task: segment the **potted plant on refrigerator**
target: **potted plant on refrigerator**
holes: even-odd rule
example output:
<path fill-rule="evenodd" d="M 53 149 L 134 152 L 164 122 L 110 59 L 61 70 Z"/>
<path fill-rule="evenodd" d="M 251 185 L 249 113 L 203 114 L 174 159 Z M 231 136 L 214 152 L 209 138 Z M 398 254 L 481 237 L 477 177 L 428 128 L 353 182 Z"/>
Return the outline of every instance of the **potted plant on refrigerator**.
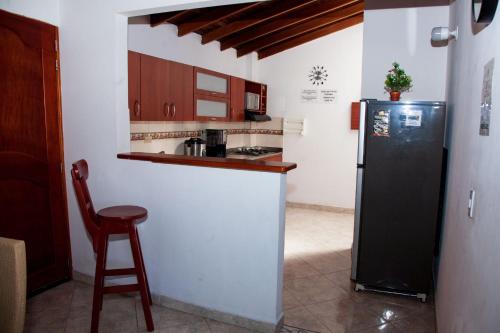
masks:
<path fill-rule="evenodd" d="M 385 82 L 385 90 L 390 93 L 390 101 L 399 101 L 401 93 L 410 90 L 412 86 L 412 79 L 400 66 L 396 61 L 391 65 L 393 66 L 388 72 Z"/>

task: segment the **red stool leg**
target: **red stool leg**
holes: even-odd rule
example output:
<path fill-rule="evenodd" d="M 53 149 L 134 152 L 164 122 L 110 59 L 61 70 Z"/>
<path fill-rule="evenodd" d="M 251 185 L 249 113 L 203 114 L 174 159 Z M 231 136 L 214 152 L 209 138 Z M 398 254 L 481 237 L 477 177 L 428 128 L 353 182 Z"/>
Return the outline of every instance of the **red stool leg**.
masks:
<path fill-rule="evenodd" d="M 149 304 L 152 305 L 153 305 L 152 299 L 149 286 L 147 275 L 146 271 L 143 257 L 141 244 L 140 243 L 140 239 L 138 233 L 137 228 L 135 228 L 139 250 L 142 267 L 144 272 L 146 287 L 148 296 Z"/>
<path fill-rule="evenodd" d="M 134 263 L 137 273 L 137 279 L 139 286 L 143 308 L 147 329 L 149 331 L 153 331 L 154 327 L 151 312 L 146 284 L 146 275 L 142 261 L 137 233 L 135 225 L 131 222 L 129 225 L 129 235 L 130 239 L 131 247 Z"/>
<path fill-rule="evenodd" d="M 102 289 L 103 287 L 103 272 L 105 264 L 105 257 L 104 253 L 105 247 L 105 240 L 107 237 L 102 230 L 97 234 L 98 240 L 96 266 L 95 276 L 94 291 L 92 310 L 91 333 L 98 333 L 100 308 L 102 303 L 103 293 Z"/>

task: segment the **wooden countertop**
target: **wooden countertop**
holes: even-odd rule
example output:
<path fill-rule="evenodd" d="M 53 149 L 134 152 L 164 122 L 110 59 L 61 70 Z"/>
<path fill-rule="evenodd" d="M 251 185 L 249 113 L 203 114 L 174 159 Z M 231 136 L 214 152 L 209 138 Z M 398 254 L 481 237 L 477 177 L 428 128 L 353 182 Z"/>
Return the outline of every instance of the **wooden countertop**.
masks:
<path fill-rule="evenodd" d="M 297 164 L 296 163 L 276 162 L 253 160 L 211 157 L 197 157 L 193 156 L 151 153 L 146 153 L 133 152 L 129 153 L 121 153 L 116 156 L 120 159 L 139 160 L 148 161 L 156 163 L 173 164 L 207 167 L 245 170 L 266 172 L 285 173 L 296 168 Z"/>

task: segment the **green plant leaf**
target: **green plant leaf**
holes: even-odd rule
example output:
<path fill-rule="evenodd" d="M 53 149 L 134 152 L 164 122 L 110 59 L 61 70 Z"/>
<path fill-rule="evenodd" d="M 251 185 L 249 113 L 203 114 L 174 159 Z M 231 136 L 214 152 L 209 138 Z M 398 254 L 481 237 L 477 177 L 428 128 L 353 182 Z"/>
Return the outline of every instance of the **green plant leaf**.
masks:
<path fill-rule="evenodd" d="M 412 77 L 406 74 L 405 70 L 400 67 L 399 63 L 393 61 L 392 67 L 388 72 L 386 76 L 385 85 L 385 90 L 389 92 L 393 91 L 397 91 L 402 92 L 410 90 L 412 87 Z"/>

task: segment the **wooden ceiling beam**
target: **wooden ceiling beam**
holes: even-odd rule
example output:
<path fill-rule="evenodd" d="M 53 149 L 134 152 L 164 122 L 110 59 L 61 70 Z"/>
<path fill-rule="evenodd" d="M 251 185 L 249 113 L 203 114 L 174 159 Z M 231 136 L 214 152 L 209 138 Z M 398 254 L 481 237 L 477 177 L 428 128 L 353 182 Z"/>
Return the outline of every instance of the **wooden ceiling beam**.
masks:
<path fill-rule="evenodd" d="M 244 4 L 223 6 L 214 8 L 207 9 L 199 15 L 192 19 L 182 23 L 178 25 L 178 36 L 180 37 L 211 25 L 235 15 L 237 15 L 256 7 L 261 3 L 246 3 Z"/>
<path fill-rule="evenodd" d="M 152 14 L 150 16 L 150 25 L 151 27 L 155 27 L 162 24 L 180 19 L 186 16 L 193 11 L 191 10 L 181 10 L 183 11 L 169 12 L 164 13 Z"/>
<path fill-rule="evenodd" d="M 315 0 L 284 0 L 280 1 L 271 1 L 273 2 L 263 1 L 258 4 L 263 7 L 260 11 L 257 6 L 254 11 L 246 15 L 244 15 L 240 18 L 225 25 L 210 31 L 202 35 L 202 44 L 206 44 L 242 30 L 265 21 L 287 13 L 295 9 L 303 7 L 315 1 Z"/>
<path fill-rule="evenodd" d="M 263 59 L 270 56 L 289 49 L 302 44 L 327 35 L 349 27 L 357 24 L 363 22 L 363 13 L 356 15 L 320 28 L 316 30 L 308 32 L 302 35 L 289 39 L 277 44 L 272 45 L 266 48 L 262 49 L 258 51 L 258 59 Z"/>
<path fill-rule="evenodd" d="M 243 44 L 260 37 L 293 25 L 307 20 L 314 17 L 331 12 L 342 7 L 358 2 L 362 2 L 362 0 L 321 0 L 304 8 L 292 11 L 284 17 L 280 17 L 244 30 L 238 33 L 226 37 L 220 40 L 221 50 L 223 50 Z"/>
<path fill-rule="evenodd" d="M 281 42 L 286 40 L 331 24 L 352 16 L 362 14 L 364 10 L 364 1 L 360 1 L 348 6 L 337 10 L 311 19 L 291 27 L 280 30 L 279 31 L 254 40 L 242 45 L 237 48 L 237 56 L 239 57 Z"/>

